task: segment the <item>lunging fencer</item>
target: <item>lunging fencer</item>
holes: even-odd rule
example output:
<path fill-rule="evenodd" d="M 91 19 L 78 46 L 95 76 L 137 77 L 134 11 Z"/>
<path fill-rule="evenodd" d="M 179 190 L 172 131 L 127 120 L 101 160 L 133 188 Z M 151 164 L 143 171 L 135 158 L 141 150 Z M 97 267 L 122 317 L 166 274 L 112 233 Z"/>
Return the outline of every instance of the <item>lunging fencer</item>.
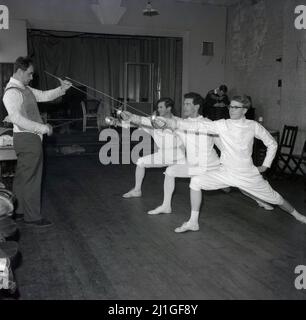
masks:
<path fill-rule="evenodd" d="M 164 213 L 171 213 L 172 211 L 171 203 L 172 197 L 175 187 L 175 178 L 187 178 L 204 173 L 208 170 L 212 170 L 218 168 L 220 163 L 219 158 L 214 148 L 214 137 L 204 134 L 197 134 L 193 132 L 176 131 L 176 134 L 180 137 L 184 144 L 186 152 L 186 158 L 184 163 L 176 164 L 168 167 L 165 172 L 164 183 L 163 203 L 155 209 L 148 212 L 148 214 L 154 215 Z M 175 119 L 174 122 L 193 122 L 197 123 L 198 121 L 211 122 L 208 118 L 204 118 L 200 114 L 203 103 L 203 98 L 197 93 L 192 92 L 184 94 L 184 98 L 183 111 L 185 119 Z"/>
<path fill-rule="evenodd" d="M 144 117 L 138 116 L 129 112 L 124 111 L 119 115 L 126 123 L 128 121 L 138 126 L 147 133 L 151 135 L 157 147 L 157 152 L 141 157 L 137 160 L 135 172 L 135 185 L 128 193 L 123 194 L 123 198 L 142 197 L 142 184 L 145 174 L 146 168 L 157 168 L 166 167 L 174 164 L 183 162 L 185 157 L 185 152 L 183 143 L 179 137 L 169 129 L 157 129 L 153 128 L 149 117 Z M 174 101 L 170 98 L 167 97 L 157 100 L 157 114 L 168 119 L 176 119 L 173 113 L 174 107 Z"/>
<path fill-rule="evenodd" d="M 202 132 L 218 134 L 223 146 L 221 152 L 220 167 L 215 170 L 208 171 L 200 175 L 192 177 L 190 184 L 191 210 L 190 218 L 179 227 L 174 232 L 199 231 L 199 226 L 198 222 L 200 206 L 202 201 L 202 190 L 215 190 L 231 186 L 236 187 L 244 191 L 255 199 L 263 201 L 278 206 L 301 222 L 306 224 L 306 217 L 299 213 L 293 206 L 271 187 L 269 183 L 262 177 L 261 173 L 265 172 L 271 165 L 277 150 L 277 143 L 266 129 L 256 121 L 246 119 L 245 115 L 250 105 L 249 99 L 245 96 L 237 96 L 232 99 L 229 107 L 230 119 L 225 119 L 209 122 L 199 119 L 198 121 L 182 120 L 174 120 L 157 118 L 156 126 L 163 120 L 163 125 L 174 130 L 187 130 L 193 132 Z M 261 166 L 255 167 L 252 160 L 252 154 L 254 138 L 261 139 L 267 148 L 266 156 Z"/>

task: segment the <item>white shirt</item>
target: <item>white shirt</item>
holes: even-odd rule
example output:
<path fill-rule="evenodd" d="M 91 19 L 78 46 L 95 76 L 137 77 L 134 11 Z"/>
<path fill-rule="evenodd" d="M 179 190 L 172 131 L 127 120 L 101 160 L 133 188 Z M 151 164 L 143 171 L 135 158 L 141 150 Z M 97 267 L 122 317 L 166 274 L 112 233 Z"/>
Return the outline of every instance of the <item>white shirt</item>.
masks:
<path fill-rule="evenodd" d="M 20 111 L 22 106 L 23 100 L 22 93 L 18 90 L 11 89 L 5 92 L 3 99 L 4 105 L 8 113 L 10 121 L 14 124 L 13 131 L 16 132 L 20 132 L 18 126 L 24 129 L 22 132 L 28 132 L 34 133 L 42 136 L 43 133 L 45 133 L 45 125 L 28 119 L 23 116 Z M 60 87 L 50 90 L 42 91 L 26 86 L 31 90 L 34 95 L 37 102 L 45 102 L 53 100 L 60 96 L 64 95 L 65 91 Z M 17 87 L 21 89 L 25 89 L 25 86 L 18 80 L 12 77 L 6 87 L 7 88 L 13 87 Z"/>
<path fill-rule="evenodd" d="M 215 167 L 219 165 L 219 158 L 216 152 L 213 148 L 214 144 L 214 139 L 206 134 L 198 134 L 195 132 L 189 131 L 189 124 L 192 123 L 204 122 L 211 123 L 212 121 L 199 115 L 199 116 L 195 118 L 179 119 L 177 123 L 182 123 L 186 124 L 185 131 L 176 130 L 177 135 L 181 138 L 185 146 L 186 152 L 186 158 L 189 165 L 196 166 L 200 166 L 204 168 L 208 168 Z"/>
<path fill-rule="evenodd" d="M 141 125 L 142 125 L 141 129 L 142 129 L 151 135 L 155 143 L 160 150 L 172 150 L 178 148 L 183 148 L 183 143 L 179 137 L 171 130 L 167 129 L 157 129 L 153 128 L 151 122 L 150 118 L 145 117 L 141 117 Z M 178 117 L 172 116 L 173 119 L 179 119 Z"/>
<path fill-rule="evenodd" d="M 262 165 L 266 167 L 270 167 L 277 151 L 277 143 L 266 129 L 261 125 L 255 121 L 243 118 L 238 120 L 226 119 L 228 120 L 223 119 L 210 122 L 205 122 L 201 121 L 195 122 L 178 121 L 177 125 L 179 129 L 196 131 L 211 132 L 219 135 L 222 144 L 221 157 L 221 162 L 225 167 L 237 170 L 244 170 L 254 166 L 252 159 L 253 146 L 254 138 L 261 139 L 267 148 L 266 156 Z"/>

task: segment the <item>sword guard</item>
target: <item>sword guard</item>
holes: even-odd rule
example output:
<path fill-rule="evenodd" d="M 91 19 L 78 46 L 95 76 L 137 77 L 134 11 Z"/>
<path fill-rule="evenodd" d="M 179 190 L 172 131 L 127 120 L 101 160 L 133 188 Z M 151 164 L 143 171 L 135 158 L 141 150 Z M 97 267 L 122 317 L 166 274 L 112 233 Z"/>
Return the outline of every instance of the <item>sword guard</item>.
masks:
<path fill-rule="evenodd" d="M 167 125 L 167 123 L 161 119 L 157 118 L 158 117 L 154 114 L 153 114 L 150 119 L 151 121 L 151 125 L 152 123 L 153 128 L 158 129 L 165 129 Z"/>
<path fill-rule="evenodd" d="M 111 117 L 105 117 L 105 123 L 110 126 L 114 126 L 117 127 L 119 123 L 119 120 L 115 118 Z"/>

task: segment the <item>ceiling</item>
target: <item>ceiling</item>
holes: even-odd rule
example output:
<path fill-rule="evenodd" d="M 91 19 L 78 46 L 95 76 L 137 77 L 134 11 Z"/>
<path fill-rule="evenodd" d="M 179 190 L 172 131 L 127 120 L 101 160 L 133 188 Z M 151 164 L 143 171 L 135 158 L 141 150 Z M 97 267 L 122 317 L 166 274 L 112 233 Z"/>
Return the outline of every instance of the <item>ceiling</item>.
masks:
<path fill-rule="evenodd" d="M 234 5 L 240 1 L 241 0 L 177 0 L 178 2 L 195 3 L 208 4 L 220 6 L 229 6 Z"/>

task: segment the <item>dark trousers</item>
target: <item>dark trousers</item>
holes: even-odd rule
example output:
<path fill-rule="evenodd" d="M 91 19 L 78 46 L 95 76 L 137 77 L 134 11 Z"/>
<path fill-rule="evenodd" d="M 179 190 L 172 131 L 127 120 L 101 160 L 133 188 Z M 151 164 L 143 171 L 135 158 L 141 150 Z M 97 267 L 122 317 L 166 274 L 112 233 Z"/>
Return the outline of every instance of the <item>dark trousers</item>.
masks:
<path fill-rule="evenodd" d="M 207 107 L 205 111 L 204 109 L 204 115 L 210 119 L 211 120 L 228 119 L 230 118 L 228 108 L 226 107 L 217 107 L 209 106 L 211 107 Z"/>
<path fill-rule="evenodd" d="M 17 164 L 16 171 L 13 183 L 13 192 L 15 193 L 17 200 L 17 206 L 16 213 L 24 214 L 24 221 L 36 221 L 42 218 L 41 215 L 41 187 L 43 163 L 43 156 L 42 141 L 38 135 L 30 133 L 14 133 L 14 146 L 17 156 Z"/>

